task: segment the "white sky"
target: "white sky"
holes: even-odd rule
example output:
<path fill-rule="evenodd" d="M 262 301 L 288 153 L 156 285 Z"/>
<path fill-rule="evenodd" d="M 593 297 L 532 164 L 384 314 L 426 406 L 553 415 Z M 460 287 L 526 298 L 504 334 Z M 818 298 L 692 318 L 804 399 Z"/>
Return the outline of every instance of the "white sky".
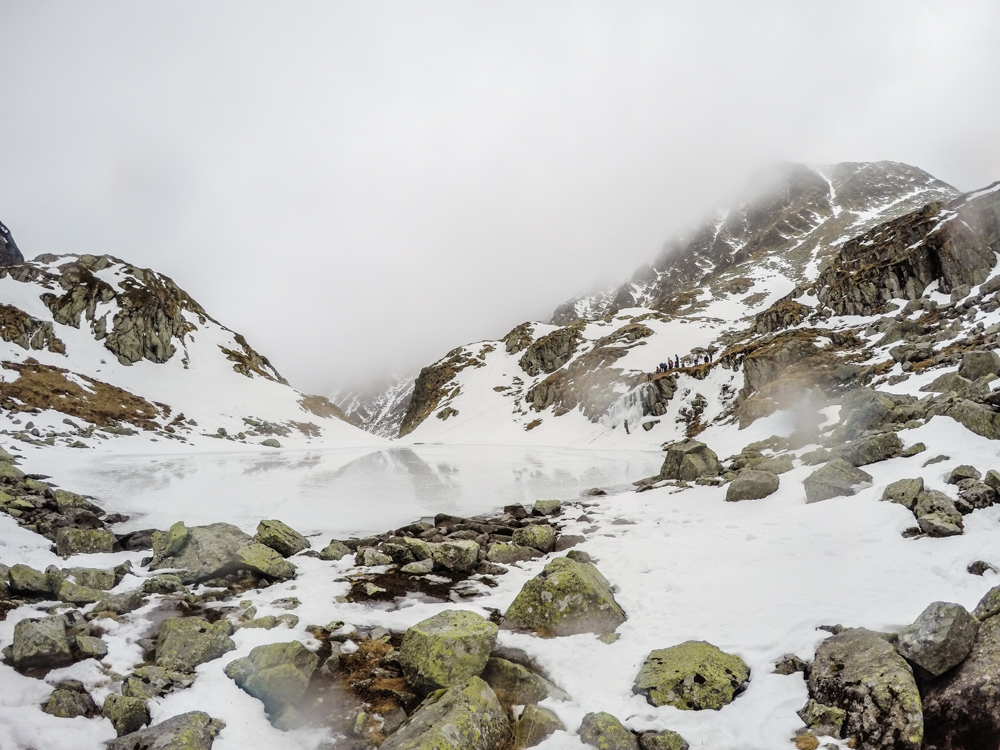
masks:
<path fill-rule="evenodd" d="M 43 252 L 106 252 L 171 275 L 220 321 L 245 335 L 294 385 L 313 391 L 428 364 L 458 344 L 502 335 L 524 319 L 546 319 L 561 301 L 601 283 L 618 281 L 655 256 L 664 239 L 740 188 L 753 170 L 775 158 L 818 163 L 888 159 L 911 163 L 964 190 L 1000 180 L 1000 3 L 963 1 L 803 2 L 467 2 L 56 2 L 0 0 L 0 215 L 28 258 Z"/>

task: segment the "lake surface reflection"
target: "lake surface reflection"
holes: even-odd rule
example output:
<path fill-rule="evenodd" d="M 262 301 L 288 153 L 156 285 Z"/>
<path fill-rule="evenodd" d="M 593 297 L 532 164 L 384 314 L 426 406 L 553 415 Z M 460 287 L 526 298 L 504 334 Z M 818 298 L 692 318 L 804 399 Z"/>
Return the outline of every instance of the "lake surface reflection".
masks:
<path fill-rule="evenodd" d="M 63 464 L 53 480 L 66 489 L 93 495 L 106 510 L 133 516 L 120 530 L 167 527 L 180 519 L 191 526 L 225 520 L 252 533 L 261 518 L 277 518 L 306 534 L 318 532 L 342 536 L 381 532 L 442 512 L 465 516 L 492 511 L 511 503 L 530 504 L 539 499 L 573 499 L 592 487 L 631 489 L 631 482 L 659 471 L 662 452 L 604 452 L 549 448 L 429 445 L 425 446 L 239 454 L 230 453 L 158 456 L 93 456 Z"/>

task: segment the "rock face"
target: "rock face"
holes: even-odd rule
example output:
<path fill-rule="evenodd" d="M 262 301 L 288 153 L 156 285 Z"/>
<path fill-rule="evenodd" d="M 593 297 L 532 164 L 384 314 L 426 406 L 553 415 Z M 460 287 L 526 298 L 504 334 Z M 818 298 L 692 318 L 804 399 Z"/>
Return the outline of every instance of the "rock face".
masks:
<path fill-rule="evenodd" d="M 541 373 L 551 373 L 558 369 L 572 357 L 580 341 L 580 326 L 571 325 L 560 329 L 539 338 L 527 347 L 519 363 L 521 367 L 528 375 L 533 377 Z"/>
<path fill-rule="evenodd" d="M 935 676 L 939 676 L 964 660 L 972 648 L 979 629 L 979 622 L 959 604 L 936 602 L 927 607 L 915 622 L 901 631 L 897 647 L 900 654 Z"/>
<path fill-rule="evenodd" d="M 191 584 L 233 573 L 240 567 L 239 549 L 250 544 L 252 539 L 235 526 L 223 523 L 217 523 L 204 526 L 187 528 L 176 523 L 167 534 L 153 534 L 153 559 L 148 569 L 178 568 L 182 570 L 178 574 L 184 584 Z"/>
<path fill-rule="evenodd" d="M 263 520 L 259 523 L 254 541 L 266 545 L 284 557 L 292 556 L 310 547 L 308 540 L 296 531 L 279 520 Z"/>
<path fill-rule="evenodd" d="M 1000 743 L 1000 631 L 1000 617 L 993 615 L 981 623 L 976 641 L 969 656 L 954 669 L 924 688 L 923 703 L 927 747 L 934 747 L 940 750 L 960 750 L 997 747 Z"/>
<path fill-rule="evenodd" d="M 236 682 L 242 690 L 261 701 L 269 714 L 276 715 L 287 706 L 293 705 L 302 698 L 308 687 L 310 679 L 319 662 L 319 658 L 297 641 L 286 643 L 273 643 L 254 648 L 248 656 L 231 662 L 225 667 L 225 674 Z"/>
<path fill-rule="evenodd" d="M 18 264 L 24 262 L 24 258 L 17 246 L 9 229 L 0 221 L 0 266 L 9 266 Z"/>
<path fill-rule="evenodd" d="M 835 458 L 824 465 L 805 479 L 803 483 L 806 493 L 807 503 L 813 503 L 840 496 L 848 496 L 856 494 L 860 487 L 871 483 L 872 479 L 871 475 L 853 466 L 843 459 Z"/>
<path fill-rule="evenodd" d="M 727 654 L 711 644 L 701 641 L 688 641 L 676 646 L 651 652 L 640 669 L 633 687 L 633 693 L 645 695 L 649 703 L 655 706 L 670 705 L 683 710 L 719 709 L 731 702 L 742 689 L 750 675 L 750 670 L 739 657 Z"/>
<path fill-rule="evenodd" d="M 156 643 L 156 665 L 165 669 L 183 672 L 191 672 L 200 664 L 220 657 L 235 648 L 235 644 L 229 636 L 232 628 L 226 620 L 210 624 L 206 620 L 195 617 L 174 617 L 163 621 Z"/>
<path fill-rule="evenodd" d="M 662 479 L 667 479 L 691 481 L 701 477 L 714 477 L 720 473 L 720 467 L 717 455 L 703 443 L 692 439 L 688 439 L 669 447 L 659 475 Z"/>
<path fill-rule="evenodd" d="M 503 627 L 507 629 L 526 630 L 558 636 L 589 632 L 599 634 L 611 633 L 628 618 L 614 598 L 609 583 L 593 565 L 562 557 L 554 560 L 544 567 L 543 572 L 526 583 L 506 612 Z"/>
<path fill-rule="evenodd" d="M 988 189 L 961 196 L 947 203 L 930 203 L 922 209 L 877 227 L 845 243 L 831 264 L 821 271 L 816 287 L 821 301 L 840 315 L 869 315 L 883 312 L 887 301 L 896 298 L 917 299 L 932 282 L 939 281 L 941 291 L 948 293 L 958 288 L 976 286 L 986 280 L 995 262 L 992 248 L 1000 239 L 1000 193 Z"/>
<path fill-rule="evenodd" d="M 449 610 L 422 621 L 407 630 L 400 648 L 400 664 L 408 684 L 424 694 L 437 690 L 463 684 L 482 673 L 496 640 L 498 627 L 473 612 Z"/>
<path fill-rule="evenodd" d="M 639 744 L 635 736 L 621 724 L 617 718 L 610 714 L 603 712 L 585 714 L 579 732 L 581 741 L 599 750 L 639 750 Z"/>
<path fill-rule="evenodd" d="M 855 738 L 859 747 L 883 750 L 920 750 L 923 739 L 924 724 L 920 698 L 911 668 L 882 635 L 863 629 L 848 629 L 825 640 L 818 648 L 808 680 L 810 694 L 817 702 L 841 709 L 847 713 L 842 732 L 845 738 Z"/>
<path fill-rule="evenodd" d="M 225 725 L 222 721 L 211 718 L 208 714 L 196 711 L 179 715 L 166 720 L 154 726 L 122 736 L 106 745 L 107 750 L 210 750 L 218 734 L 224 729 Z"/>
<path fill-rule="evenodd" d="M 726 495 L 726 500 L 732 502 L 764 498 L 774 493 L 779 488 L 779 478 L 774 474 L 766 471 L 744 470 L 729 485 Z"/>
<path fill-rule="evenodd" d="M 477 677 L 473 677 L 465 684 L 434 693 L 427 698 L 402 726 L 380 746 L 382 750 L 433 750 L 437 748 L 461 748 L 465 750 L 496 750 L 512 731 L 508 717 L 496 696 L 486 683 Z"/>

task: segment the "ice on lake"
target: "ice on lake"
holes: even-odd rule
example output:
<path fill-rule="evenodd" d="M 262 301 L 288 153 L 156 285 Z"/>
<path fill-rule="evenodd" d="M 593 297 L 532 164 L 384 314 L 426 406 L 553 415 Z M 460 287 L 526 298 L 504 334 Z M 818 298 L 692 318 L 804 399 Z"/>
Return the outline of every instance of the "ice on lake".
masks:
<path fill-rule="evenodd" d="M 632 489 L 631 482 L 658 472 L 664 455 L 658 452 L 595 451 L 498 446 L 416 446 L 409 447 L 149 456 L 67 454 L 52 480 L 66 489 L 94 496 L 105 511 L 130 515 L 130 521 L 116 528 L 118 532 L 143 528 L 166 528 L 180 519 L 190 526 L 225 521 L 252 533 L 260 519 L 277 518 L 306 534 L 319 533 L 341 536 L 380 533 L 440 512 L 468 516 L 497 510 L 510 503 L 530 504 L 539 499 L 574 499 L 592 487 Z"/>

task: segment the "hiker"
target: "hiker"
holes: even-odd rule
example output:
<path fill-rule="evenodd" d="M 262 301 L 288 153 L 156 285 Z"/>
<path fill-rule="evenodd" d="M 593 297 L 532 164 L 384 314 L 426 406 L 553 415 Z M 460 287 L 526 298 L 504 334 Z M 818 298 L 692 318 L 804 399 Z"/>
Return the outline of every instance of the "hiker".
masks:
<path fill-rule="evenodd" d="M 675 365 L 674 363 L 675 368 L 680 366 L 679 361 L 679 356 L 677 355 L 675 355 Z"/>
<path fill-rule="evenodd" d="M 624 420 L 624 427 L 626 431 L 627 435 L 630 435 L 628 420 Z"/>

